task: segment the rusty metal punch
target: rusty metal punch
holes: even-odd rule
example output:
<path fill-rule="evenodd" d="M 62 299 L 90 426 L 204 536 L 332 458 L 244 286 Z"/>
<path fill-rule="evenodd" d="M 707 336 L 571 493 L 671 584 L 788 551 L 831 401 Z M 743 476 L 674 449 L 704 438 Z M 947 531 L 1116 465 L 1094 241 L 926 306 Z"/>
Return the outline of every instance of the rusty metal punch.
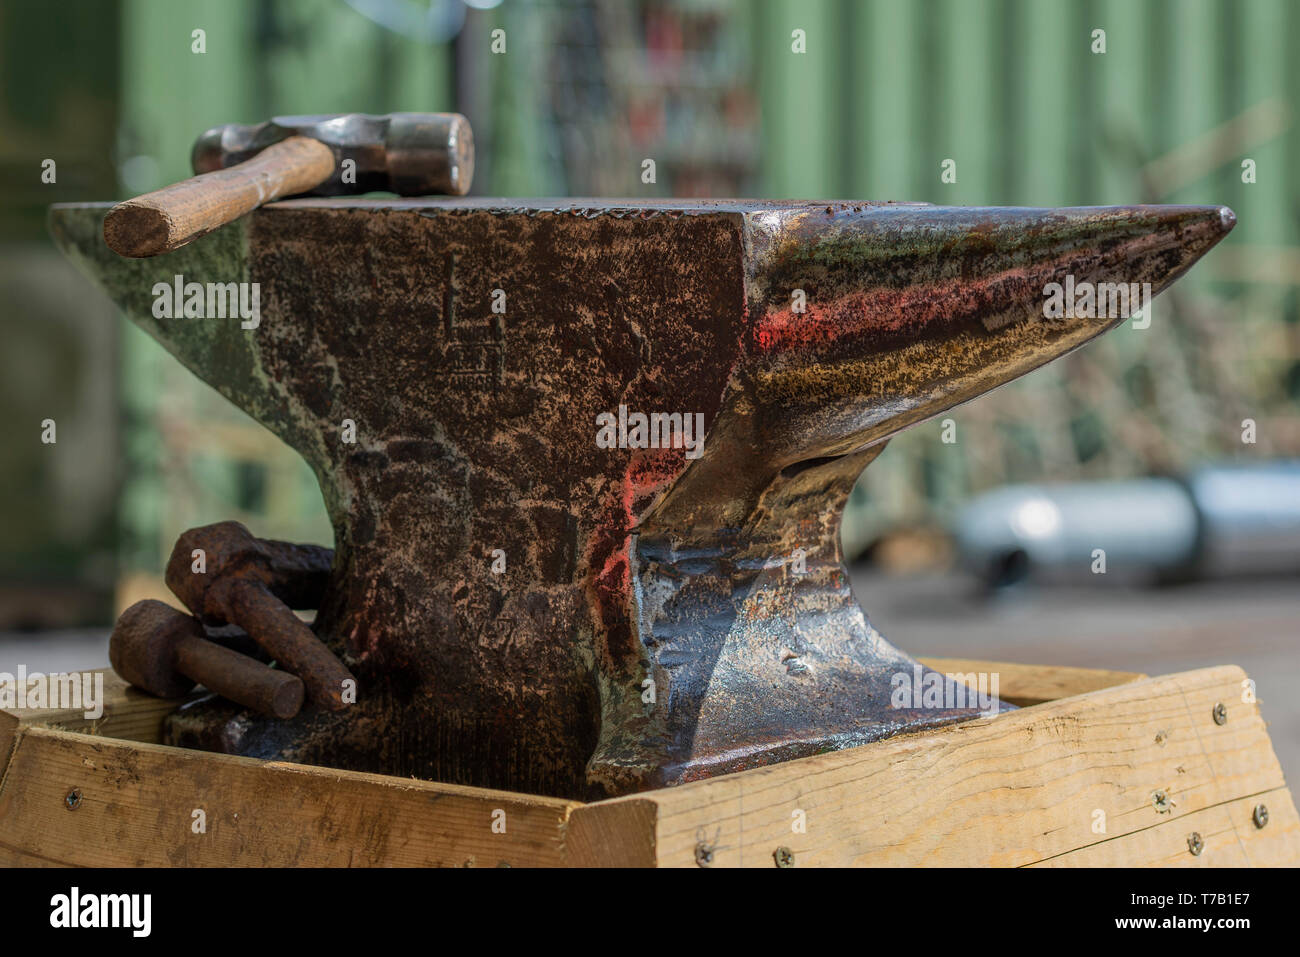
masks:
<path fill-rule="evenodd" d="M 224 522 L 187 531 L 178 540 L 164 573 L 169 588 L 199 619 L 214 625 L 234 624 L 240 627 L 285 669 L 303 680 L 310 702 L 329 711 L 345 706 L 345 682 L 356 680 L 350 672 L 300 618 L 290 608 L 317 605 L 329 567 L 330 550 L 255 539 L 240 522 Z M 197 553 L 203 571 L 194 571 Z"/>

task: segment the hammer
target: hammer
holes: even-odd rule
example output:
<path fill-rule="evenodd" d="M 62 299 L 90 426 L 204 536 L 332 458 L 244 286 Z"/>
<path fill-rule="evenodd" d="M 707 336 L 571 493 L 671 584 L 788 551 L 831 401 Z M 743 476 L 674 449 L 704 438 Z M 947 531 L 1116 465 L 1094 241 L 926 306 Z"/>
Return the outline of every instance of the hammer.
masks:
<path fill-rule="evenodd" d="M 260 207 L 283 197 L 302 194 L 325 196 L 387 190 L 406 196 L 434 194 L 463 195 L 469 191 L 474 165 L 473 135 L 466 117 L 455 113 L 394 113 L 381 115 L 353 114 L 279 117 L 256 125 L 228 124 L 212 128 L 197 139 L 191 155 L 195 177 L 113 206 L 103 224 L 104 237 L 109 247 L 123 257 L 144 258 L 171 251 Z"/>
<path fill-rule="evenodd" d="M 155 696 L 167 698 L 183 696 L 199 683 L 223 697 L 267 715 L 287 720 L 297 714 L 304 700 L 304 685 L 297 676 L 269 668 L 252 658 L 208 641 L 200 621 L 157 600 L 143 600 L 129 607 L 117 620 L 110 640 L 109 657 L 114 670 L 129 683 Z"/>

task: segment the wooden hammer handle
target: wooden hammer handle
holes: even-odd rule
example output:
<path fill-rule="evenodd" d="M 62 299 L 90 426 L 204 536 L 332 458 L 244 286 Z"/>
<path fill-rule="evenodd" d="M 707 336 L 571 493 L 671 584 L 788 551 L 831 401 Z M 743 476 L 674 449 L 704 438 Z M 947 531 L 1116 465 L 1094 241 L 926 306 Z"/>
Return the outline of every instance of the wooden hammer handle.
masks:
<path fill-rule="evenodd" d="M 313 189 L 334 174 L 334 152 L 322 142 L 308 137 L 293 136 L 267 147 L 251 159 L 230 168 L 209 172 L 119 204 L 110 209 L 104 223 L 104 237 L 109 247 L 122 256 L 140 259 L 171 251 L 238 218 L 265 203 Z"/>

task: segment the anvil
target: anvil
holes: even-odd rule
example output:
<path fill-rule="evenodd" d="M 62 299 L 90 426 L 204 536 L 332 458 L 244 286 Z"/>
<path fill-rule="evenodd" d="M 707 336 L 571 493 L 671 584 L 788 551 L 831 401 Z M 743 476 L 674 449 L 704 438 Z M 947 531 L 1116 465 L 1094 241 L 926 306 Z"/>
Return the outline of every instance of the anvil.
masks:
<path fill-rule="evenodd" d="M 270 205 L 178 251 L 149 260 L 121 260 L 100 237 L 106 205 L 55 206 L 50 227 L 62 250 L 187 367 L 299 451 L 317 474 L 335 533 L 334 569 L 313 627 L 358 678 L 358 702 L 335 713 L 309 709 L 284 722 L 209 699 L 171 716 L 169 742 L 256 756 L 570 797 L 627 793 L 847 746 L 998 711 L 964 699 L 947 677 L 933 702 L 894 695 L 921 667 L 876 632 L 851 592 L 838 545 L 842 509 L 857 477 L 895 433 L 984 393 L 1077 347 L 1127 318 L 1090 308 L 1046 318 L 1044 289 L 1053 283 L 1147 283 L 1158 293 L 1232 229 L 1233 212 L 1218 206 L 1147 206 L 1061 209 L 965 208 L 859 202 L 299 199 Z M 186 282 L 260 284 L 260 320 L 155 317 L 152 289 L 179 276 Z M 701 425 L 694 450 L 671 428 L 678 421 Z M 658 412 L 656 441 L 640 427 Z"/>

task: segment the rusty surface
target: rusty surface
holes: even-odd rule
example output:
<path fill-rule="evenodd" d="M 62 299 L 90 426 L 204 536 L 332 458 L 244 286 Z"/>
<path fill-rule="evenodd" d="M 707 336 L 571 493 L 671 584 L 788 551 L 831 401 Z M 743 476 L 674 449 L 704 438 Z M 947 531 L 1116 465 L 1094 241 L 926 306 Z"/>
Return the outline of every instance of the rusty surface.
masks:
<path fill-rule="evenodd" d="M 889 734 L 973 717 L 974 708 L 893 708 L 891 680 L 921 667 L 874 630 L 851 593 L 838 548 L 839 517 L 854 481 L 891 435 L 1023 374 L 1118 324 L 1122 318 L 1043 319 L 1044 284 L 1065 279 L 1168 285 L 1232 228 L 1231 213 L 1218 207 L 989 209 L 847 203 L 662 203 L 298 200 L 274 205 L 144 269 L 103 251 L 97 232 L 102 207 L 55 207 L 51 228 L 63 248 L 184 363 L 296 448 L 316 470 L 334 526 L 337 553 L 314 627 L 358 677 L 360 700 L 339 712 L 307 710 L 290 722 L 261 719 L 219 702 L 190 706 L 169 722 L 173 742 L 246 754 L 571 797 L 622 793 L 875 740 Z M 262 322 L 252 333 L 233 323 L 153 319 L 149 285 L 176 272 L 196 281 L 260 281 Z M 637 412 L 701 413 L 707 438 L 700 458 L 681 449 L 598 448 L 595 417 L 622 404 Z M 495 288 L 509 296 L 504 316 L 490 311 Z M 356 444 L 340 440 L 343 420 L 356 422 Z M 806 290 L 807 312 L 792 309 L 794 288 Z M 492 573 L 493 549 L 505 555 L 505 572 Z"/>
<path fill-rule="evenodd" d="M 143 600 L 127 608 L 118 619 L 110 640 L 110 660 L 118 674 L 135 686 L 159 697 L 180 697 L 193 689 L 196 683 L 258 713 L 280 719 L 292 718 L 299 712 L 304 698 L 303 683 L 297 677 L 279 670 L 273 670 L 258 661 L 208 641 L 198 620 L 156 600 Z"/>
<path fill-rule="evenodd" d="M 168 587 L 204 623 L 220 626 L 234 623 L 283 667 L 301 679 L 314 706 L 335 711 L 345 706 L 347 683 L 356 681 L 343 664 L 291 609 L 318 606 L 323 594 L 323 576 L 330 567 L 331 552 L 324 548 L 256 539 L 238 522 L 224 522 L 187 531 L 179 538 L 165 570 Z"/>

